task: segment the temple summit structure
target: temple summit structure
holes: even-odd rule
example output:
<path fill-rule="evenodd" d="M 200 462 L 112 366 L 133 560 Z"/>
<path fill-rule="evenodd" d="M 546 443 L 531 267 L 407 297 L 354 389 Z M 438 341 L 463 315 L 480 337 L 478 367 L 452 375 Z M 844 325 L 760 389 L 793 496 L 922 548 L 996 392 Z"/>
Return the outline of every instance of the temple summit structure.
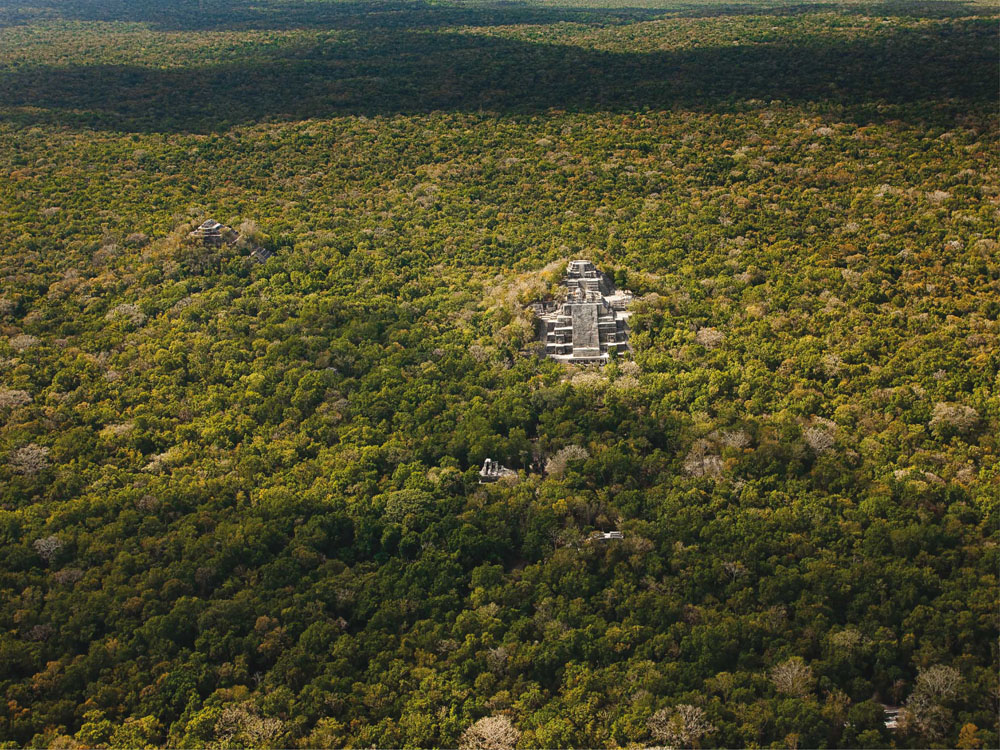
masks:
<path fill-rule="evenodd" d="M 273 256 L 273 251 L 256 244 L 230 227 L 210 218 L 189 233 L 189 237 L 195 241 L 205 246 L 218 247 L 235 244 L 239 242 L 245 247 L 250 247 L 249 256 L 259 263 L 263 263 Z"/>
<path fill-rule="evenodd" d="M 632 299 L 630 291 L 616 290 L 612 282 L 588 260 L 573 260 L 568 265 L 564 285 L 566 292 L 564 301 L 557 303 L 539 303 L 535 305 L 546 355 L 559 361 L 578 363 L 606 363 L 612 351 L 620 353 L 628 350 L 627 321 L 629 314 L 625 309 Z"/>
<path fill-rule="evenodd" d="M 230 228 L 213 219 L 207 219 L 199 226 L 188 234 L 189 236 L 205 245 L 220 246 L 228 240 L 229 243 L 235 241 L 236 237 L 235 232 Z"/>

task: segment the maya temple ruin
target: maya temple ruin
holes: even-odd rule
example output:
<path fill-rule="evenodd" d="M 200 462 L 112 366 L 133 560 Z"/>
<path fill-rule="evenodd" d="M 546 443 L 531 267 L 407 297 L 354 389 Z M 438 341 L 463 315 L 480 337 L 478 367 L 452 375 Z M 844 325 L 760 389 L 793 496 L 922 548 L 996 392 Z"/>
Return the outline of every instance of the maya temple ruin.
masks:
<path fill-rule="evenodd" d="M 247 241 L 235 229 L 210 218 L 189 233 L 189 237 L 202 244 L 208 246 L 220 247 L 224 245 L 231 245 L 242 239 L 250 248 L 250 256 L 259 263 L 263 263 L 273 255 L 272 251 Z"/>
<path fill-rule="evenodd" d="M 479 484 L 494 482 L 501 479 L 517 477 L 517 472 L 505 467 L 498 462 L 487 457 L 484 462 L 479 474 Z"/>
<path fill-rule="evenodd" d="M 237 239 L 238 235 L 230 228 L 213 219 L 207 219 L 199 226 L 188 234 L 189 236 L 205 245 L 220 246 L 224 244 L 232 244 Z"/>
<path fill-rule="evenodd" d="M 627 321 L 629 314 L 625 309 L 633 297 L 627 290 L 616 290 L 612 282 L 588 260 L 574 260 L 569 263 L 564 281 L 565 297 L 561 302 L 538 303 L 534 306 L 540 322 L 540 331 L 547 356 L 559 361 L 578 363 L 606 363 L 611 352 L 623 353 L 628 350 Z"/>

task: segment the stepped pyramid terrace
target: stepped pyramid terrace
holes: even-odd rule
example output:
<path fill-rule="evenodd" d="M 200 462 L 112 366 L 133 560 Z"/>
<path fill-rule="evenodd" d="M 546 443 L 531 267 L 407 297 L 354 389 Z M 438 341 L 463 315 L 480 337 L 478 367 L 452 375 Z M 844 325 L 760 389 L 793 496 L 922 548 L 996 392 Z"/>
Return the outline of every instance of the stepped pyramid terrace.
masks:
<path fill-rule="evenodd" d="M 628 350 L 626 307 L 633 297 L 629 291 L 615 289 L 613 283 L 588 260 L 574 260 L 569 263 L 564 281 L 565 297 L 562 302 L 536 304 L 535 309 L 539 322 L 546 355 L 559 361 L 578 363 L 605 363 L 613 350 L 620 353 Z"/>
<path fill-rule="evenodd" d="M 232 230 L 218 222 L 212 219 L 207 219 L 198 227 L 189 233 L 189 236 L 207 245 L 220 245 L 224 242 L 223 234 L 227 229 L 230 233 Z"/>
<path fill-rule="evenodd" d="M 189 237 L 201 244 L 207 246 L 220 247 L 224 245 L 232 245 L 241 240 L 244 245 L 250 247 L 250 257 L 259 263 L 263 263 L 273 256 L 273 251 L 254 243 L 247 237 L 242 235 L 231 227 L 209 218 L 189 233 Z"/>

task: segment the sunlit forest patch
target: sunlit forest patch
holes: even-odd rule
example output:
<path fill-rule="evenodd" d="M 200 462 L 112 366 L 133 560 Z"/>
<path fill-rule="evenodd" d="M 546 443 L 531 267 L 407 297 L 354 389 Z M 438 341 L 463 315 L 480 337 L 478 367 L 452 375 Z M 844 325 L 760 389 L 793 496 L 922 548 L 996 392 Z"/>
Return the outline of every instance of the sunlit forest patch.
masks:
<path fill-rule="evenodd" d="M 26 0 L 0 8 L 0 707 L 0 740 L 10 747 L 625 747 L 996 747 L 997 501 L 1000 496 L 1000 245 L 995 8 L 986 3 L 436 2 Z M 629 354 L 601 368 L 568 366 L 543 358 L 528 304 L 551 293 L 571 258 L 589 259 L 633 293 Z M 188 234 L 208 217 L 235 229 L 242 240 L 208 247 Z M 516 481 L 478 483 L 486 457 L 518 472 Z M 885 706 L 900 708 L 898 727 L 887 728 Z M 614 530 L 622 540 L 590 542 L 592 533 Z"/>

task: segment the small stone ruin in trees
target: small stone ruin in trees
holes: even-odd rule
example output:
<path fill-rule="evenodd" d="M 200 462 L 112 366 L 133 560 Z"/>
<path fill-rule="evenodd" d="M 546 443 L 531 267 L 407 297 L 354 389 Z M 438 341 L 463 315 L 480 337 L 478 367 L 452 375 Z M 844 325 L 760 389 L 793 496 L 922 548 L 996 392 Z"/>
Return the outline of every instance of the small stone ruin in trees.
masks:
<path fill-rule="evenodd" d="M 495 482 L 503 478 L 512 478 L 517 476 L 516 472 L 503 466 L 499 462 L 494 461 L 490 458 L 486 458 L 479 473 L 480 483 L 488 483 Z"/>
<path fill-rule="evenodd" d="M 233 245 L 242 240 L 241 244 L 250 247 L 250 256 L 259 263 L 263 263 L 272 256 L 273 252 L 252 242 L 245 236 L 230 227 L 210 218 L 189 233 L 189 237 L 206 246 L 219 247 L 226 245 Z"/>
<path fill-rule="evenodd" d="M 590 538 L 591 541 L 602 542 L 616 540 L 620 540 L 624 538 L 623 532 L 615 530 L 613 531 L 605 532 L 597 531 L 592 534 Z"/>

